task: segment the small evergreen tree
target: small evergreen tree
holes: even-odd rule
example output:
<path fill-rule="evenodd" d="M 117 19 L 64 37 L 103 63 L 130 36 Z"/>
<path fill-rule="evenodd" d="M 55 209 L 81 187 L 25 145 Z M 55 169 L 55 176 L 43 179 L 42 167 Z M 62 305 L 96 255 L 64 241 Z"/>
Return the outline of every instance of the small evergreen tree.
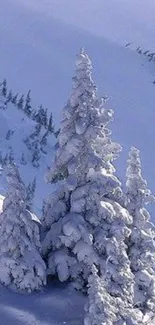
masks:
<path fill-rule="evenodd" d="M 40 124 L 46 128 L 48 123 L 47 113 L 47 109 L 44 109 L 42 105 L 41 105 L 38 110 L 37 114 L 35 116 L 35 121 Z"/>
<path fill-rule="evenodd" d="M 35 140 L 32 144 L 31 150 L 32 156 L 32 165 L 35 167 L 39 167 L 39 161 L 41 156 L 40 153 L 40 145 L 39 140 Z"/>
<path fill-rule="evenodd" d="M 30 136 L 31 139 L 34 139 L 40 134 L 41 130 L 41 124 L 37 123 L 35 127 L 35 130 Z"/>
<path fill-rule="evenodd" d="M 26 204 L 28 209 L 32 210 L 34 197 L 35 196 L 36 184 L 36 177 L 34 177 L 33 181 L 29 183 L 29 184 L 26 191 Z"/>
<path fill-rule="evenodd" d="M 25 165 L 27 164 L 27 161 L 26 161 L 24 153 L 23 152 L 20 160 L 20 164 Z"/>
<path fill-rule="evenodd" d="M 1 215 L 0 240 L 0 282 L 6 286 L 21 291 L 26 291 L 30 292 L 35 290 L 39 290 L 42 286 L 46 284 L 45 265 L 41 257 L 40 252 L 39 221 L 36 216 L 30 213 L 26 208 L 26 192 L 25 187 L 19 175 L 18 168 L 14 165 L 8 165 L 7 168 L 6 174 L 8 185 L 8 192 L 3 204 L 3 211 Z"/>
<path fill-rule="evenodd" d="M 33 199 L 34 197 L 34 196 L 36 188 L 36 177 L 34 177 L 31 188 L 32 188 L 32 189 Z"/>
<path fill-rule="evenodd" d="M 49 118 L 48 126 L 48 130 L 50 133 L 54 133 L 54 129 L 53 120 L 53 116 L 52 111 Z"/>
<path fill-rule="evenodd" d="M 43 216 L 45 212 L 46 202 L 44 198 L 42 205 L 42 214 Z"/>
<path fill-rule="evenodd" d="M 4 165 L 3 164 L 3 158 L 1 150 L 0 152 L 0 165 Z M 2 166 L 0 166 L 0 167 L 1 167 Z"/>
<path fill-rule="evenodd" d="M 5 102 L 4 99 L 0 98 L 0 109 L 4 110 L 8 107 L 7 106 Z M 0 97 L 1 97 L 1 96 L 0 95 Z"/>
<path fill-rule="evenodd" d="M 32 111 L 31 116 L 32 120 L 36 121 L 37 110 L 33 108 Z"/>
<path fill-rule="evenodd" d="M 12 101 L 11 99 L 12 104 L 16 105 L 17 103 L 18 94 L 17 94 L 13 96 L 12 97 Z"/>
<path fill-rule="evenodd" d="M 29 151 L 30 149 L 30 152 L 32 148 L 32 144 L 30 140 L 30 136 L 27 136 L 29 137 L 25 137 L 27 138 L 23 140 L 25 144 Z"/>
<path fill-rule="evenodd" d="M 27 116 L 31 116 L 32 111 L 31 100 L 31 95 L 30 97 L 31 91 L 29 90 L 27 94 L 25 102 L 24 111 L 25 112 Z"/>
<path fill-rule="evenodd" d="M 5 96 L 4 96 L 6 88 L 5 87 L 5 81 L 3 81 L 0 85 L 0 109 L 1 109 L 5 110 L 7 107 L 6 103 L 5 102 Z M 7 96 L 7 93 L 6 94 Z"/>
<path fill-rule="evenodd" d="M 48 112 L 47 107 L 44 111 L 44 118 L 43 123 L 46 129 L 47 127 L 48 129 Z"/>
<path fill-rule="evenodd" d="M 12 95 L 13 97 L 12 90 L 10 90 L 7 96 L 6 103 L 6 104 L 12 101 Z"/>
<path fill-rule="evenodd" d="M 55 137 L 58 138 L 59 132 L 60 134 L 60 129 L 58 129 L 58 130 L 54 132 Z"/>
<path fill-rule="evenodd" d="M 132 147 L 129 153 L 129 158 L 127 162 L 127 166 L 126 177 L 127 177 L 126 184 L 128 203 L 127 207 L 130 213 L 133 217 L 133 223 L 131 229 L 132 230 L 128 245 L 129 249 L 128 253 L 131 263 L 131 267 L 135 277 L 135 286 L 134 290 L 135 304 L 137 306 L 145 313 L 150 309 L 155 311 L 155 243 L 155 227 L 150 221 L 150 216 L 148 212 L 145 208 L 145 205 L 149 203 L 154 201 L 154 197 L 152 196 L 151 191 L 147 189 L 147 182 L 143 178 L 141 172 L 141 163 L 139 154 L 139 150 L 134 147 Z"/>
<path fill-rule="evenodd" d="M 41 124 L 38 123 L 35 127 L 35 131 L 27 137 L 24 141 L 24 142 L 29 151 L 30 150 L 32 158 L 32 163 L 34 167 L 39 167 L 39 161 L 41 156 L 41 148 L 39 135 L 41 131 Z M 44 141 L 44 139 L 43 137 L 44 142 L 43 143 L 42 148 L 43 149 L 46 138 L 46 136 Z M 44 151 L 42 150 L 42 152 Z"/>
<path fill-rule="evenodd" d="M 47 154 L 47 150 L 46 152 L 45 148 L 47 144 L 47 139 L 49 132 L 50 131 L 46 131 L 42 138 L 40 142 L 40 150 L 45 154 Z"/>
<path fill-rule="evenodd" d="M 10 147 L 10 150 L 8 156 L 8 162 L 9 164 L 13 164 L 14 162 L 14 155 L 12 147 Z"/>
<path fill-rule="evenodd" d="M 13 136 L 14 132 L 13 130 L 9 129 L 6 135 L 6 140 L 11 140 L 9 139 Z"/>
<path fill-rule="evenodd" d="M 7 97 L 7 83 L 6 79 L 4 79 L 1 87 L 1 94 L 3 97 Z"/>
<path fill-rule="evenodd" d="M 23 110 L 24 102 L 24 95 L 22 95 L 19 100 L 17 104 L 17 108 L 21 110 Z"/>
<path fill-rule="evenodd" d="M 8 163 L 8 155 L 7 153 L 3 159 L 3 164 L 5 167 Z"/>

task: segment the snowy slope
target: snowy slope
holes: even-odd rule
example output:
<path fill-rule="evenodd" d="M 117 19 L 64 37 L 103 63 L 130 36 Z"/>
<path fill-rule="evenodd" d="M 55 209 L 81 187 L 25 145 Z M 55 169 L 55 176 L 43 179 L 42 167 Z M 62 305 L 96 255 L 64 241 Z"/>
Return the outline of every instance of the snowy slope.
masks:
<path fill-rule="evenodd" d="M 39 162 L 41 167 L 33 167 L 31 160 L 31 153 L 25 145 L 24 140 L 35 131 L 36 122 L 27 117 L 24 113 L 16 108 L 17 107 L 12 104 L 10 102 L 5 110 L 0 109 L 0 150 L 3 157 L 10 152 L 11 147 L 13 152 L 15 161 L 19 168 L 22 178 L 27 186 L 36 176 L 36 190 L 34 204 L 34 211 L 40 215 L 40 210 L 42 206 L 43 198 L 48 194 L 51 189 L 51 186 L 46 185 L 44 181 L 44 174 L 47 168 L 51 163 L 52 152 L 54 147 L 55 139 L 54 135 L 48 135 L 48 142 L 46 148 L 48 154 L 42 154 Z M 0 179 L 0 193 L 5 195 L 6 189 L 7 189 L 6 184 L 5 178 L 1 170 Z M 22 154 L 24 154 L 26 165 L 21 165 L 21 158 Z M 9 139 L 6 139 L 6 135 L 9 130 L 13 131 L 13 133 Z M 43 135 L 46 131 L 42 126 L 41 134 Z"/>
<path fill-rule="evenodd" d="M 33 11 L 43 13 L 48 16 L 59 19 L 85 30 L 94 35 L 107 38 L 107 39 L 123 45 L 128 41 L 140 46 L 148 47 L 152 50 L 155 49 L 153 42 L 155 26 L 155 22 L 154 18 L 155 12 L 155 4 L 154 0 L 102 0 L 92 0 L 86 1 L 80 0 L 76 1 L 68 0 L 45 0 L 44 2 L 35 0 L 25 0 L 21 2 L 25 8 L 29 8 Z M 21 0 L 16 0 L 19 4 Z"/>

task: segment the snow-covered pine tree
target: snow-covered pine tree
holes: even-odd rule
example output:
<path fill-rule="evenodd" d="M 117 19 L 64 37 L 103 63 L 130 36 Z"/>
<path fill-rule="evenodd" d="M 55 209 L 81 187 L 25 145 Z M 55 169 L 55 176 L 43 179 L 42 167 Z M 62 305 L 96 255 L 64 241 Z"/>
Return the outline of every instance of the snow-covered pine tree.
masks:
<path fill-rule="evenodd" d="M 21 110 L 23 110 L 24 102 L 24 95 L 22 95 L 19 100 L 17 104 L 17 108 Z"/>
<path fill-rule="evenodd" d="M 47 144 L 47 140 L 49 133 L 49 131 L 46 131 L 44 135 L 42 137 L 40 143 L 40 150 L 45 154 L 47 154 L 46 148 Z"/>
<path fill-rule="evenodd" d="M 60 127 L 58 130 L 54 131 L 54 134 L 57 139 L 60 132 Z"/>
<path fill-rule="evenodd" d="M 25 102 L 24 111 L 26 114 L 26 115 L 30 117 L 32 112 L 31 100 L 31 96 L 29 95 L 31 95 L 31 91 L 29 90 L 27 94 Z"/>
<path fill-rule="evenodd" d="M 36 124 L 34 131 L 28 136 L 24 139 L 24 142 L 29 150 L 31 151 L 33 147 L 33 143 L 37 140 L 39 140 L 38 137 L 41 131 L 41 124 Z"/>
<path fill-rule="evenodd" d="M 13 135 L 14 134 L 14 130 L 9 129 L 6 134 L 6 140 L 10 140 L 10 139 Z"/>
<path fill-rule="evenodd" d="M 9 148 L 8 158 L 8 162 L 9 164 L 13 164 L 14 162 L 14 153 L 12 147 Z"/>
<path fill-rule="evenodd" d="M 53 115 L 51 111 L 48 123 L 48 131 L 52 133 L 54 133 L 54 129 L 53 120 Z"/>
<path fill-rule="evenodd" d="M 27 163 L 27 161 L 23 152 L 20 160 L 20 164 L 22 165 L 26 165 Z"/>
<path fill-rule="evenodd" d="M 12 101 L 11 99 L 12 104 L 16 105 L 17 103 L 18 94 L 16 94 L 12 96 Z"/>
<path fill-rule="evenodd" d="M 33 179 L 31 187 L 32 191 L 33 199 L 35 194 L 36 188 L 36 177 L 33 178 L 35 179 Z"/>
<path fill-rule="evenodd" d="M 7 165 L 8 163 L 8 152 L 3 159 L 3 166 Z"/>
<path fill-rule="evenodd" d="M 36 177 L 34 177 L 33 181 L 29 183 L 29 184 L 26 190 L 26 205 L 28 209 L 32 210 L 33 202 L 35 194 L 36 186 Z"/>
<path fill-rule="evenodd" d="M 38 123 L 37 123 L 35 127 L 35 128 L 34 132 L 29 135 L 25 140 L 24 138 L 24 142 L 26 146 L 31 153 L 31 157 L 33 166 L 35 167 L 39 167 L 39 161 L 41 157 L 41 152 L 46 153 L 45 151 L 41 150 L 42 148 L 43 150 L 46 144 L 46 132 L 45 134 L 45 138 L 44 135 L 41 139 L 40 132 L 41 134 L 41 129 L 42 125 Z M 43 140 L 43 144 L 41 143 Z"/>
<path fill-rule="evenodd" d="M 44 119 L 44 123 L 43 121 L 45 128 L 48 128 L 48 109 L 46 109 L 48 108 L 44 109 L 45 114 Z"/>
<path fill-rule="evenodd" d="M 7 97 L 7 83 L 6 79 L 4 79 L 1 86 L 1 94 L 3 97 Z"/>
<path fill-rule="evenodd" d="M 154 201 L 154 197 L 152 196 L 151 191 L 147 189 L 147 182 L 143 179 L 142 174 L 141 167 L 140 154 L 139 150 L 134 147 L 132 147 L 129 153 L 129 158 L 127 162 L 126 181 L 126 189 L 128 201 L 127 207 L 129 211 L 133 218 L 133 222 L 131 228 L 132 232 L 129 238 L 128 247 L 129 245 L 128 253 L 131 263 L 131 267 L 135 277 L 134 299 L 135 305 L 139 307 L 144 313 L 150 309 L 154 311 L 155 309 L 155 240 L 155 227 L 150 220 L 150 216 L 148 211 L 146 210 L 145 205 L 149 203 Z"/>
<path fill-rule="evenodd" d="M 36 137 L 40 134 L 41 130 L 41 124 L 37 123 L 35 127 L 35 129 L 33 133 L 29 136 L 31 139 L 35 139 L 35 137 Z"/>
<path fill-rule="evenodd" d="M 12 90 L 10 90 L 7 96 L 5 104 L 6 102 L 6 104 L 9 103 L 11 100 L 12 102 L 13 93 L 12 95 Z"/>
<path fill-rule="evenodd" d="M 32 165 L 37 168 L 39 167 L 39 161 L 41 157 L 40 145 L 40 141 L 37 139 L 33 141 L 31 146 L 32 160 Z"/>
<path fill-rule="evenodd" d="M 46 128 L 48 127 L 47 123 L 48 125 L 47 109 L 44 109 L 42 105 L 41 104 L 35 116 L 34 117 L 35 121 L 40 124 Z"/>
<path fill-rule="evenodd" d="M 46 284 L 46 276 L 45 272 L 46 268 L 40 254 L 40 249 L 39 222 L 38 218 L 26 209 L 26 189 L 20 177 L 17 167 L 14 165 L 7 165 L 6 175 L 8 184 L 8 191 L 3 204 L 3 211 L 1 215 L 0 240 L 0 282 L 6 286 L 21 291 L 26 291 L 30 292 L 34 290 L 39 290 L 42 286 Z"/>
<path fill-rule="evenodd" d="M 3 162 L 3 158 L 1 150 L 0 152 L 0 171 L 2 168 Z"/>
<path fill-rule="evenodd" d="M 46 179 L 49 182 L 55 182 L 59 181 L 56 191 L 47 199 L 46 206 L 44 206 L 44 226 L 47 232 L 42 244 L 44 253 L 48 262 L 49 273 L 54 274 L 58 274 L 60 280 L 64 281 L 71 277 L 76 278 L 80 277 L 80 285 L 84 281 L 88 282 L 89 267 L 94 263 L 98 267 L 100 274 L 106 275 L 106 290 L 114 297 L 119 297 L 124 300 L 124 304 L 132 304 L 133 286 L 133 276 L 130 269 L 130 263 L 127 255 L 125 241 L 131 233 L 127 225 L 132 223 L 132 219 L 127 210 L 120 205 L 123 196 L 120 182 L 114 174 L 115 169 L 111 163 L 118 155 L 121 148 L 117 143 L 113 143 L 110 138 L 110 132 L 107 128 L 107 124 L 113 119 L 113 111 L 104 108 L 104 104 L 103 100 L 97 97 L 97 89 L 92 79 L 92 67 L 91 62 L 87 54 L 82 49 L 76 58 L 76 74 L 73 80 L 73 87 L 71 95 L 66 106 L 63 111 L 63 119 L 61 123 L 60 132 L 58 136 L 58 144 L 55 158 L 50 170 L 47 174 Z"/>
<path fill-rule="evenodd" d="M 4 99 L 2 95 L 0 95 L 0 109 L 1 109 L 5 110 L 7 107 L 7 106 Z"/>
<path fill-rule="evenodd" d="M 5 102 L 5 98 L 3 92 L 3 87 L 4 89 L 3 85 L 4 81 L 0 84 L 0 109 L 4 109 L 3 110 L 7 108 L 7 106 Z"/>

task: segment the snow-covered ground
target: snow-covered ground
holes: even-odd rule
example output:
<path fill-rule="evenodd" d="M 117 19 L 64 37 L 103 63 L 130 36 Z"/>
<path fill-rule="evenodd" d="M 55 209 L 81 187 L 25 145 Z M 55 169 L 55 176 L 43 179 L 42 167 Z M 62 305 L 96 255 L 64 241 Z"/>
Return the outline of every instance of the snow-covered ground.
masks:
<path fill-rule="evenodd" d="M 71 78 L 74 71 L 74 61 L 76 53 L 81 46 L 85 47 L 94 64 L 94 76 L 101 95 L 108 95 L 110 99 L 107 106 L 115 109 L 115 120 L 112 127 L 114 140 L 119 141 L 123 147 L 123 152 L 117 163 L 119 176 L 123 178 L 128 149 L 132 145 L 137 146 L 141 151 L 144 171 L 144 175 L 148 181 L 149 186 L 155 194 L 155 130 L 154 126 L 155 116 L 155 86 L 153 82 L 155 78 L 155 63 L 148 62 L 145 57 L 141 57 L 135 50 L 138 46 L 151 51 L 155 50 L 154 38 L 155 30 L 155 0 L 79 0 L 75 1 L 69 0 L 1 0 L 0 9 L 0 79 L 7 78 L 9 87 L 16 92 L 25 93 L 31 88 L 34 105 L 42 104 L 52 110 L 56 124 L 59 125 L 60 113 L 68 97 L 71 87 Z M 84 298 L 64 286 L 58 287 L 47 287 L 42 294 L 22 295 L 12 293 L 1 287 L 0 292 L 0 325 L 26 324 L 31 325 L 58 325 L 63 324 L 82 325 Z M 21 139 L 23 131 L 29 134 L 34 123 L 26 118 L 22 121 L 21 112 L 11 111 L 11 105 L 8 111 L 1 112 L 0 125 L 0 143 L 2 150 L 11 144 L 16 153 L 18 163 L 22 151 L 28 154 Z M 44 185 L 43 175 L 47 165 L 51 162 L 53 150 L 53 138 L 49 144 L 48 156 L 44 158 L 40 170 L 31 167 L 30 163 L 26 166 L 20 168 L 24 180 L 27 184 L 37 173 L 37 186 L 35 206 L 35 211 L 39 213 L 42 200 L 52 189 L 51 185 Z M 9 128 L 16 128 L 15 136 L 7 143 L 5 136 Z M 4 179 L 0 175 L 0 193 L 4 195 L 6 189 Z M 152 208 L 152 218 L 154 218 L 155 208 Z M 126 48 L 125 45 L 131 41 L 131 46 Z"/>
<path fill-rule="evenodd" d="M 0 286 L 0 325 L 45 325 L 82 325 L 83 323 L 84 310 L 85 298 L 81 294 L 76 292 L 70 287 L 56 283 L 51 284 L 44 291 L 40 293 L 36 293 L 29 295 L 20 295 L 10 291 Z"/>

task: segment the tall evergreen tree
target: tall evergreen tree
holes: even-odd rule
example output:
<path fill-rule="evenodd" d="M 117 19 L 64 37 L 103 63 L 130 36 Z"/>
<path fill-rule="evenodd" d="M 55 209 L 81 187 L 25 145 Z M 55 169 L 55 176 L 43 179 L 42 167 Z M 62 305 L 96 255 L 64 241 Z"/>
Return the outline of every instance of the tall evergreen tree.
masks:
<path fill-rule="evenodd" d="M 127 193 L 128 203 L 127 207 L 130 213 L 133 217 L 133 221 L 131 229 L 132 230 L 128 245 L 129 247 L 129 255 L 131 263 L 131 267 L 135 277 L 135 286 L 134 290 L 135 298 L 135 304 L 145 313 L 149 309 L 155 310 L 155 240 L 155 226 L 151 222 L 149 213 L 144 206 L 149 203 L 154 201 L 154 197 L 152 196 L 151 191 L 147 189 L 147 182 L 142 178 L 140 155 L 139 150 L 134 147 L 132 147 L 129 153 L 129 158 L 127 162 L 126 181 L 126 189 Z"/>
<path fill-rule="evenodd" d="M 1 215 L 0 240 L 0 282 L 5 285 L 20 291 L 28 291 L 39 290 L 46 282 L 45 265 L 41 257 L 40 252 L 39 221 L 36 216 L 35 216 L 26 209 L 26 192 L 25 187 L 20 177 L 17 167 L 13 164 L 7 166 L 6 174 L 8 185 L 8 192 L 3 204 L 3 211 Z"/>
<path fill-rule="evenodd" d="M 106 274 L 106 289 L 109 294 L 114 297 L 120 297 L 125 305 L 132 305 L 133 291 L 133 276 L 130 269 L 130 263 L 127 255 L 125 241 L 131 233 L 127 225 L 132 223 L 132 218 L 127 211 L 119 204 L 123 197 L 120 182 L 114 174 L 115 170 L 111 162 L 117 157 L 121 147 L 117 143 L 113 143 L 110 138 L 110 132 L 107 128 L 107 124 L 113 119 L 113 111 L 104 108 L 104 104 L 103 100 L 97 97 L 97 89 L 92 79 L 92 67 L 91 62 L 87 54 L 82 49 L 76 58 L 76 74 L 73 80 L 73 87 L 71 95 L 66 106 L 63 111 L 63 118 L 60 129 L 56 154 L 54 161 L 46 177 L 47 182 L 56 182 L 62 180 L 56 190 L 47 200 L 46 207 L 44 207 L 44 226 L 47 232 L 42 244 L 44 253 L 47 259 L 49 271 L 53 274 L 57 274 L 62 282 L 70 277 L 76 278 L 80 277 L 80 283 L 83 284 L 88 281 L 89 269 L 93 262 L 99 270 L 100 274 Z"/>

